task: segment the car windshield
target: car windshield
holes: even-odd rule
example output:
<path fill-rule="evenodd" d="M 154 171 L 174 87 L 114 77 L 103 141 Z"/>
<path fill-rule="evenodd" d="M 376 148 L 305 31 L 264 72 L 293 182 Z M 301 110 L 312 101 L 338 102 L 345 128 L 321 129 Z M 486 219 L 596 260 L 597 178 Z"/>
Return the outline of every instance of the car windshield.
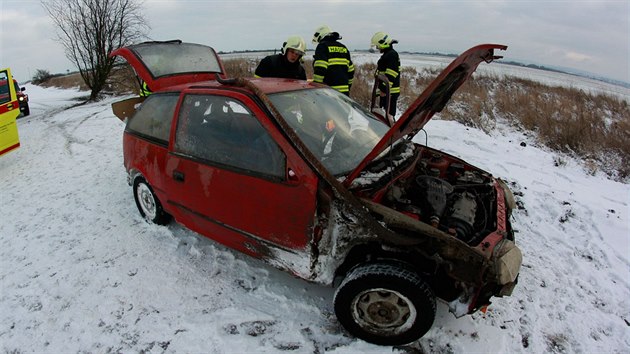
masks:
<path fill-rule="evenodd" d="M 377 119 L 370 113 L 358 104 L 346 96 L 330 88 L 315 89 L 286 92 L 269 95 L 270 99 L 274 105 L 308 148 L 334 176 L 344 175 L 352 171 L 368 154 L 388 131 L 389 127 Z"/>
<path fill-rule="evenodd" d="M 152 43 L 149 45 L 142 44 L 132 47 L 137 56 L 141 59 L 154 78 L 169 75 L 191 73 L 220 73 L 221 69 L 215 54 L 210 47 L 195 44 L 183 43 L 176 45 L 169 43 Z"/>

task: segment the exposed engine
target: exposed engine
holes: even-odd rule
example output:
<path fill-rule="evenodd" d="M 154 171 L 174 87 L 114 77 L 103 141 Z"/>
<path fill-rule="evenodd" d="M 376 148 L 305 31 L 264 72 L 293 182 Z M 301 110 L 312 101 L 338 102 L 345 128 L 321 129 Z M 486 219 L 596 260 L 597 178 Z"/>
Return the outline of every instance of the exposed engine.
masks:
<path fill-rule="evenodd" d="M 392 181 L 385 187 L 380 182 L 381 189 L 371 195 L 376 196 L 385 190 L 380 202 L 409 216 L 433 226 L 471 245 L 476 245 L 492 230 L 496 228 L 496 194 L 491 176 L 485 172 L 465 163 L 457 158 L 441 153 L 423 146 L 420 155 L 414 161 L 412 166 L 407 166 L 405 171 Z"/>

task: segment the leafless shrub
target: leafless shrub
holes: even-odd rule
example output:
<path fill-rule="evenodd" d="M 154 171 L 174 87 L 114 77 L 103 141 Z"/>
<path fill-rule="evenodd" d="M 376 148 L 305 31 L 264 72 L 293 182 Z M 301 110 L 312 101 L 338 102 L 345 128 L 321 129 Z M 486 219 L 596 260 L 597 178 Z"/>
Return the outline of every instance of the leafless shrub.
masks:
<path fill-rule="evenodd" d="M 78 69 L 85 84 L 91 91 L 90 100 L 95 100 L 100 92 L 105 88 L 107 80 L 116 60 L 107 55 L 113 50 L 125 46 L 145 37 L 148 26 L 143 16 L 140 3 L 135 0 L 50 0 L 41 3 L 57 28 L 59 41 L 64 47 L 66 56 Z"/>
<path fill-rule="evenodd" d="M 37 69 L 34 75 L 31 80 L 32 83 L 36 85 L 40 84 L 48 80 L 54 76 L 47 70 L 41 69 Z"/>

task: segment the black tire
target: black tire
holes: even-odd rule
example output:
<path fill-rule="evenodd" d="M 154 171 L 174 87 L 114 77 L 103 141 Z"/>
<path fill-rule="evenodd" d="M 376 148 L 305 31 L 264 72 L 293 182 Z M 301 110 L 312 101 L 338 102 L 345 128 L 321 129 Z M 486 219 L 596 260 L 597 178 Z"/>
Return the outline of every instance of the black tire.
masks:
<path fill-rule="evenodd" d="M 30 109 L 28 105 L 22 110 L 23 116 L 27 116 L 30 115 Z"/>
<path fill-rule="evenodd" d="M 134 180 L 133 189 L 134 198 L 138 209 L 143 218 L 148 221 L 160 225 L 165 225 L 169 223 L 171 216 L 163 210 L 161 203 L 150 186 L 143 177 L 139 177 Z"/>
<path fill-rule="evenodd" d="M 422 337 L 431 327 L 435 319 L 436 309 L 435 297 L 429 286 L 416 273 L 401 266 L 379 263 L 361 265 L 350 272 L 336 291 L 334 299 L 334 308 L 338 320 L 349 333 L 368 342 L 380 345 L 400 345 L 412 342 Z"/>

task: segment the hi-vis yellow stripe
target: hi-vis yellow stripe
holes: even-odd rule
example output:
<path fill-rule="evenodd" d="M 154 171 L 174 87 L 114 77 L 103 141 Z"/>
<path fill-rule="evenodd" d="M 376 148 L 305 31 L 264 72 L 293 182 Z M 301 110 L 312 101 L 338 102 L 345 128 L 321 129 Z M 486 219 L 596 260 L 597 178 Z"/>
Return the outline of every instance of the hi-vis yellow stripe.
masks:
<path fill-rule="evenodd" d="M 349 92 L 349 86 L 347 85 L 338 85 L 336 86 L 332 86 L 330 87 L 338 91 L 343 93 L 344 92 Z"/>
<path fill-rule="evenodd" d="M 395 78 L 396 77 L 399 75 L 396 71 L 391 69 L 387 69 L 386 72 L 386 74 L 390 75 Z"/>
<path fill-rule="evenodd" d="M 328 68 L 328 62 L 323 60 L 318 60 L 314 62 L 314 67 L 317 67 Z"/>
<path fill-rule="evenodd" d="M 350 62 L 349 61 L 348 59 L 338 58 L 332 58 L 328 60 L 329 65 L 343 65 L 348 66 Z"/>
<path fill-rule="evenodd" d="M 379 71 L 379 74 L 382 74 L 389 75 L 395 78 L 400 74 L 395 71 L 396 70 L 391 69 L 387 69 L 384 71 Z"/>

